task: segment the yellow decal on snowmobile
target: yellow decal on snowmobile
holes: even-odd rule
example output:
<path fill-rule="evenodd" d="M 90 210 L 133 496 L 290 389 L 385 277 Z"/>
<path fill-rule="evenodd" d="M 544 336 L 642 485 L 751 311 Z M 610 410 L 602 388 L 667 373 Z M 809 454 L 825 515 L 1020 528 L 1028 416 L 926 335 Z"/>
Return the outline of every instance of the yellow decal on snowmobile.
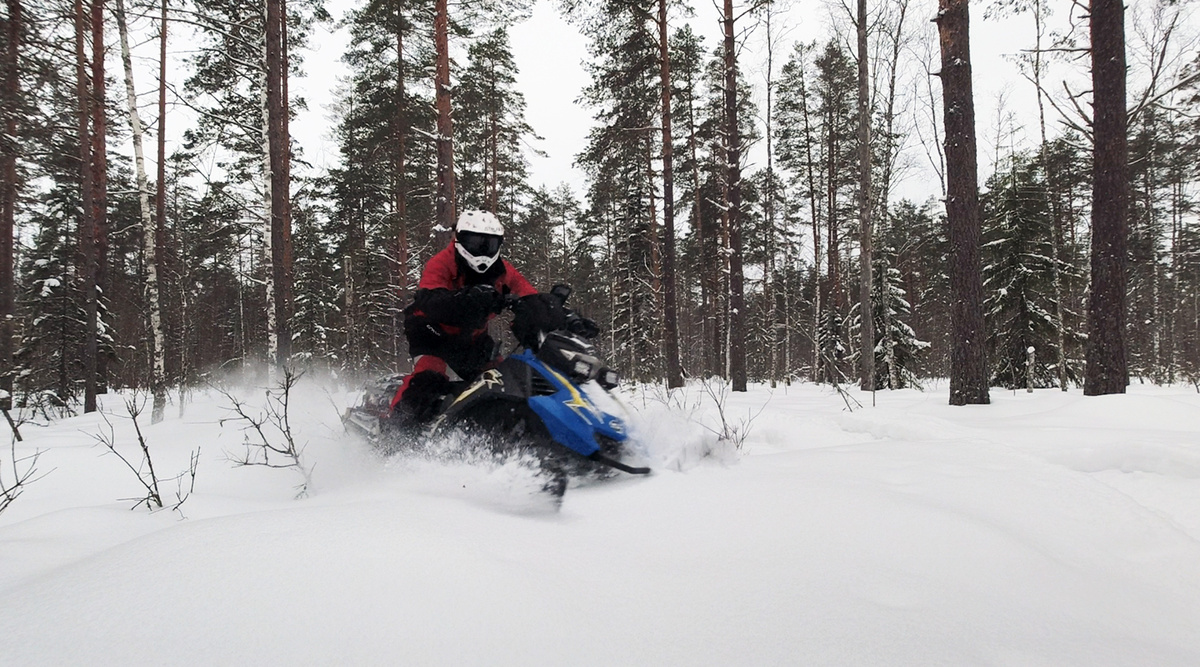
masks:
<path fill-rule="evenodd" d="M 578 410 L 581 408 L 586 409 L 597 419 L 602 421 L 601 413 L 578 391 L 572 383 L 547 365 L 545 369 L 549 372 L 565 386 L 571 395 L 571 400 L 564 402 L 564 405 L 570 408 L 582 417 L 585 416 Z"/>
<path fill-rule="evenodd" d="M 458 396 L 452 403 L 451 406 L 455 405 L 485 386 L 489 388 L 496 386 L 503 387 L 503 380 L 498 370 L 494 369 L 489 369 L 483 373 L 483 375 L 465 391 Z"/>

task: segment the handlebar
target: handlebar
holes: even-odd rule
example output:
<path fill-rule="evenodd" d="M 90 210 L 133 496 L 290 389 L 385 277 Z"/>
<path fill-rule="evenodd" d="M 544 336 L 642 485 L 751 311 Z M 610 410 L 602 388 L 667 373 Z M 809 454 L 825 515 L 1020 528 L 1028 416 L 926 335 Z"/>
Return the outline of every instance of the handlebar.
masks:
<path fill-rule="evenodd" d="M 600 332 L 600 328 L 593 320 L 589 319 L 566 307 L 566 301 L 572 291 L 570 287 L 564 284 L 556 284 L 548 293 L 558 298 L 566 316 L 566 330 L 573 334 L 589 339 L 595 338 Z M 522 298 L 510 292 L 503 295 L 503 309 L 512 309 Z"/>

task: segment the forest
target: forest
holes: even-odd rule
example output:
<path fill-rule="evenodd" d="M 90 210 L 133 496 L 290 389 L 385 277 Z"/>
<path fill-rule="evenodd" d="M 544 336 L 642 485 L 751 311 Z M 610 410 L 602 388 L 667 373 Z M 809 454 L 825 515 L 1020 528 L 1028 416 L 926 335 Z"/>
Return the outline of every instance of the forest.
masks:
<path fill-rule="evenodd" d="M 587 40 L 585 105 L 594 120 L 576 163 L 586 175 L 586 190 L 532 180 L 529 165 L 539 131 L 529 123 L 509 31 L 531 13 L 531 0 L 5 0 L 0 35 L 0 391 L 4 406 L 66 412 L 95 410 L 97 394 L 128 387 L 153 391 L 159 418 L 166 393 L 232 371 L 257 379 L 286 366 L 353 379 L 409 367 L 402 320 L 425 261 L 447 243 L 458 211 L 491 210 L 507 229 L 506 255 L 542 291 L 559 282 L 574 285 L 573 305 L 601 324 L 604 353 L 631 380 L 679 386 L 689 378 L 723 377 L 737 392 L 750 382 L 854 384 L 865 389 L 920 388 L 948 377 L 951 404 L 987 403 L 989 387 L 1120 393 L 1129 382 L 1200 384 L 1200 224 L 1194 212 L 1200 160 L 1200 65 L 1191 2 L 1177 0 L 986 0 L 906 0 L 723 0 L 723 5 L 662 0 L 558 0 L 553 7 Z M 289 124 L 307 102 L 288 87 L 303 71 L 318 26 L 349 34 L 330 132 L 340 155 L 335 168 L 315 168 L 298 147 Z M 1036 113 L 975 117 L 968 35 L 987 16 L 1019 16 L 1029 33 L 1012 35 L 1011 67 L 1036 103 Z M 939 195 L 921 202 L 902 198 L 899 185 L 917 162 L 936 175 Z M 827 17 L 819 40 L 790 39 L 796 21 Z M 978 136 L 986 134 L 997 155 L 981 162 Z M 719 24 L 721 40 L 703 37 Z"/>

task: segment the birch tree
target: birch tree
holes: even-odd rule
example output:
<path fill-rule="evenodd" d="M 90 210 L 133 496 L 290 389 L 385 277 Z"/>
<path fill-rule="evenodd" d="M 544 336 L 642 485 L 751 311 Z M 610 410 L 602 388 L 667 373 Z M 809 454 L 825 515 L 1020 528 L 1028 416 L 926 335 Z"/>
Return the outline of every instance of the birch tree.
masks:
<path fill-rule="evenodd" d="M 166 393 L 165 362 L 165 330 L 161 310 L 158 277 L 158 253 L 156 241 L 156 231 L 150 207 L 148 178 L 146 172 L 143 145 L 143 128 L 138 109 L 124 0 L 116 0 L 115 12 L 118 28 L 125 81 L 127 107 L 131 127 L 136 177 L 139 199 L 146 270 L 146 288 L 152 337 L 152 388 L 153 392 L 152 423 L 163 421 Z"/>

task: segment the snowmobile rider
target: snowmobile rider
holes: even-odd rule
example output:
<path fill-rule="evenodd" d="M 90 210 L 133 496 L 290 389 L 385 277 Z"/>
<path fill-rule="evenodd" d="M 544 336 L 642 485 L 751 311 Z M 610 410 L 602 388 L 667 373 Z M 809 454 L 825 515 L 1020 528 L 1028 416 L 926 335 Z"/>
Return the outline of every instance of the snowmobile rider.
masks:
<path fill-rule="evenodd" d="M 405 311 L 405 333 L 414 362 L 413 371 L 404 379 L 391 405 L 419 422 L 431 421 L 453 388 L 448 371 L 467 381 L 473 380 L 497 357 L 497 344 L 487 331 L 487 325 L 506 305 L 506 294 L 521 297 L 513 307 L 515 315 L 513 331 L 524 345 L 535 344 L 536 332 L 562 328 L 566 321 L 560 299 L 539 292 L 510 262 L 499 258 L 505 230 L 493 213 L 479 210 L 466 210 L 458 217 L 453 242 L 429 260 L 424 269 L 413 302 Z"/>

